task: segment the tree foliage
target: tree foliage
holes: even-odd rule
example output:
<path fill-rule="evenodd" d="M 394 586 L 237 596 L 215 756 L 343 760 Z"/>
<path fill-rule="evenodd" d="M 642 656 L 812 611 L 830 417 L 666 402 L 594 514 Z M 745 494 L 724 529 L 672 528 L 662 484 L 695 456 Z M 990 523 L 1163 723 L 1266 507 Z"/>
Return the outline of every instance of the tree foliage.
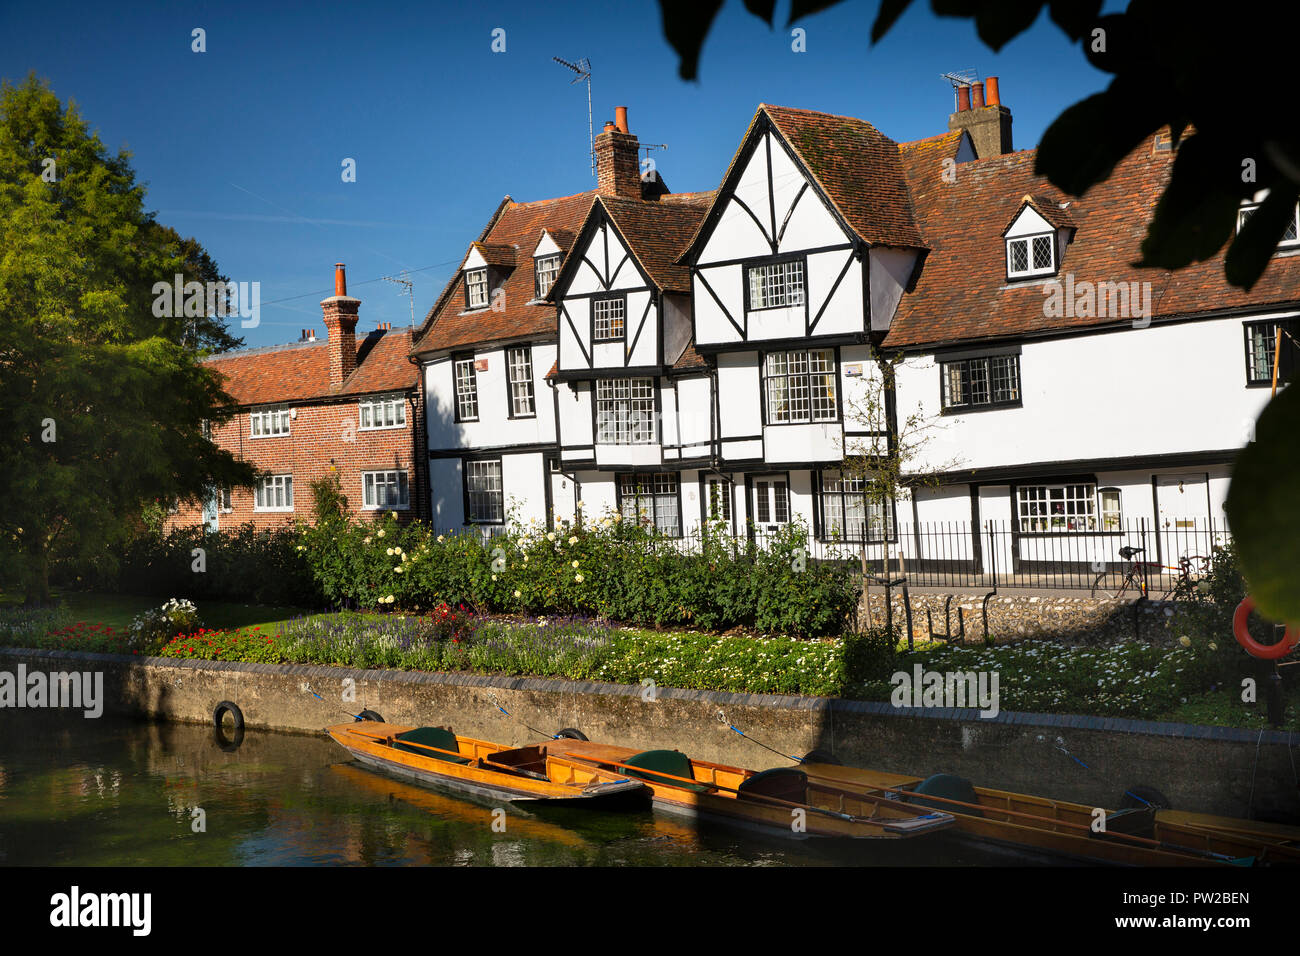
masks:
<path fill-rule="evenodd" d="M 107 543 L 120 539 L 150 501 L 199 498 L 211 484 L 248 484 L 253 469 L 204 438 L 203 422 L 225 418 L 221 409 L 233 401 L 199 359 L 204 352 L 239 344 L 217 320 L 154 315 L 152 285 L 179 275 L 204 282 L 217 268 L 198 244 L 157 223 L 144 207 L 144 188 L 136 182 L 125 151 L 112 155 L 71 104 L 66 107 L 46 85 L 31 75 L 22 85 L 0 87 L 0 458 L 1 536 L 7 561 L 16 561 L 30 604 L 48 600 L 48 563 L 56 552 L 82 558 L 103 553 Z"/>

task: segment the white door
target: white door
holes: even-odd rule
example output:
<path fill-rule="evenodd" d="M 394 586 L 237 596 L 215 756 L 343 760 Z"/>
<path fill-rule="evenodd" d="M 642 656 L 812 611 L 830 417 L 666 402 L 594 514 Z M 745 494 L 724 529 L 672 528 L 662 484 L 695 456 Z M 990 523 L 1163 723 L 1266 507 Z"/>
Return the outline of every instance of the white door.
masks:
<path fill-rule="evenodd" d="M 1197 554 L 1208 554 L 1208 480 L 1206 474 L 1156 475 L 1157 519 L 1157 531 L 1161 538 L 1161 555 L 1166 566 L 1176 566 L 1180 557 Z M 1154 560 L 1154 556 L 1143 555 L 1149 560 Z"/>
<path fill-rule="evenodd" d="M 546 463 L 551 489 L 551 501 L 554 514 L 548 517 L 548 527 L 555 528 L 559 522 L 574 520 L 577 500 L 574 480 L 570 476 L 553 470 L 555 459 L 548 457 Z M 595 515 L 586 513 L 583 520 L 589 520 Z"/>

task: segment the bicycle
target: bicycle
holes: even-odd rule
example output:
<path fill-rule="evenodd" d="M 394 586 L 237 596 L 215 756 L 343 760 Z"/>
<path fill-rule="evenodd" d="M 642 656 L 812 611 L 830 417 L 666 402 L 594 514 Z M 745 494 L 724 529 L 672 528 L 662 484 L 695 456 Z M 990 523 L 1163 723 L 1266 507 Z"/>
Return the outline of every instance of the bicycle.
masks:
<path fill-rule="evenodd" d="M 1165 570 L 1178 572 L 1178 576 L 1158 599 L 1163 602 L 1180 593 L 1185 593 L 1195 586 L 1200 577 L 1208 573 L 1210 558 L 1203 555 L 1187 555 L 1180 557 L 1178 567 L 1165 566 L 1157 562 L 1141 562 L 1135 558 L 1146 550 L 1140 547 L 1124 546 L 1118 550 L 1119 557 L 1130 563 L 1118 587 L 1112 593 L 1107 589 L 1108 596 L 1115 599 L 1122 597 L 1131 586 L 1140 592 L 1140 599 L 1150 600 L 1147 581 L 1149 572 L 1154 572 L 1155 576 L 1162 576 Z M 1103 583 L 1113 572 L 1107 570 L 1099 573 L 1093 581 L 1091 593 L 1095 598 Z"/>

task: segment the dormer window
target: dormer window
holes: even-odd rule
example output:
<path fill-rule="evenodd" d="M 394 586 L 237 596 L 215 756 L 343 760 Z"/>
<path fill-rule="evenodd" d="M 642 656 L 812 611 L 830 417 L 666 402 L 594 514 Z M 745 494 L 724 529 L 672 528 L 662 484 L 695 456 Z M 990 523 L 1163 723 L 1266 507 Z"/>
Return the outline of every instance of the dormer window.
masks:
<path fill-rule="evenodd" d="M 1300 203 L 1297 203 L 1289 223 L 1279 243 L 1279 247 L 1289 247 L 1300 245 Z M 1239 233 L 1246 222 L 1259 207 L 1259 203 L 1253 203 L 1238 209 L 1237 232 Z"/>
<path fill-rule="evenodd" d="M 487 269 L 484 268 L 466 271 L 466 284 L 467 306 L 471 309 L 487 307 L 489 303 Z"/>
<path fill-rule="evenodd" d="M 536 296 L 539 300 L 546 297 L 553 285 L 560 267 L 560 254 L 535 258 Z"/>
<path fill-rule="evenodd" d="M 1006 243 L 1007 275 L 1010 279 L 1031 277 L 1055 274 L 1057 270 L 1054 236 L 1050 233 L 1008 239 Z"/>

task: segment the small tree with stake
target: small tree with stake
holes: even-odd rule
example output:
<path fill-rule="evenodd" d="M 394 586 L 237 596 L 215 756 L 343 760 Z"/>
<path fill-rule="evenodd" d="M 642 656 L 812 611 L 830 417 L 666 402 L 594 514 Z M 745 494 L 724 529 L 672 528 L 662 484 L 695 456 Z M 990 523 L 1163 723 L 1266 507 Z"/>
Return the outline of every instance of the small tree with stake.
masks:
<path fill-rule="evenodd" d="M 904 361 L 901 353 L 889 357 L 876 353 L 877 376 L 864 376 L 864 384 L 854 395 L 845 395 L 845 420 L 853 422 L 869 435 L 864 439 L 846 440 L 841 474 L 847 484 L 862 485 L 863 526 L 859 547 L 868 619 L 870 614 L 867 545 L 873 526 L 879 527 L 884 551 L 882 565 L 887 613 L 890 607 L 891 587 L 888 582 L 893 551 L 894 506 L 899 496 L 905 492 L 911 494 L 919 487 L 937 487 L 943 472 L 952 470 L 960 464 L 955 458 L 941 462 L 925 461 L 924 450 L 935 440 L 935 431 L 943 427 L 935 418 L 926 416 L 920 406 L 900 419 L 896 409 L 895 390 L 896 369 Z M 898 572 L 903 573 L 902 551 L 897 550 Z"/>

